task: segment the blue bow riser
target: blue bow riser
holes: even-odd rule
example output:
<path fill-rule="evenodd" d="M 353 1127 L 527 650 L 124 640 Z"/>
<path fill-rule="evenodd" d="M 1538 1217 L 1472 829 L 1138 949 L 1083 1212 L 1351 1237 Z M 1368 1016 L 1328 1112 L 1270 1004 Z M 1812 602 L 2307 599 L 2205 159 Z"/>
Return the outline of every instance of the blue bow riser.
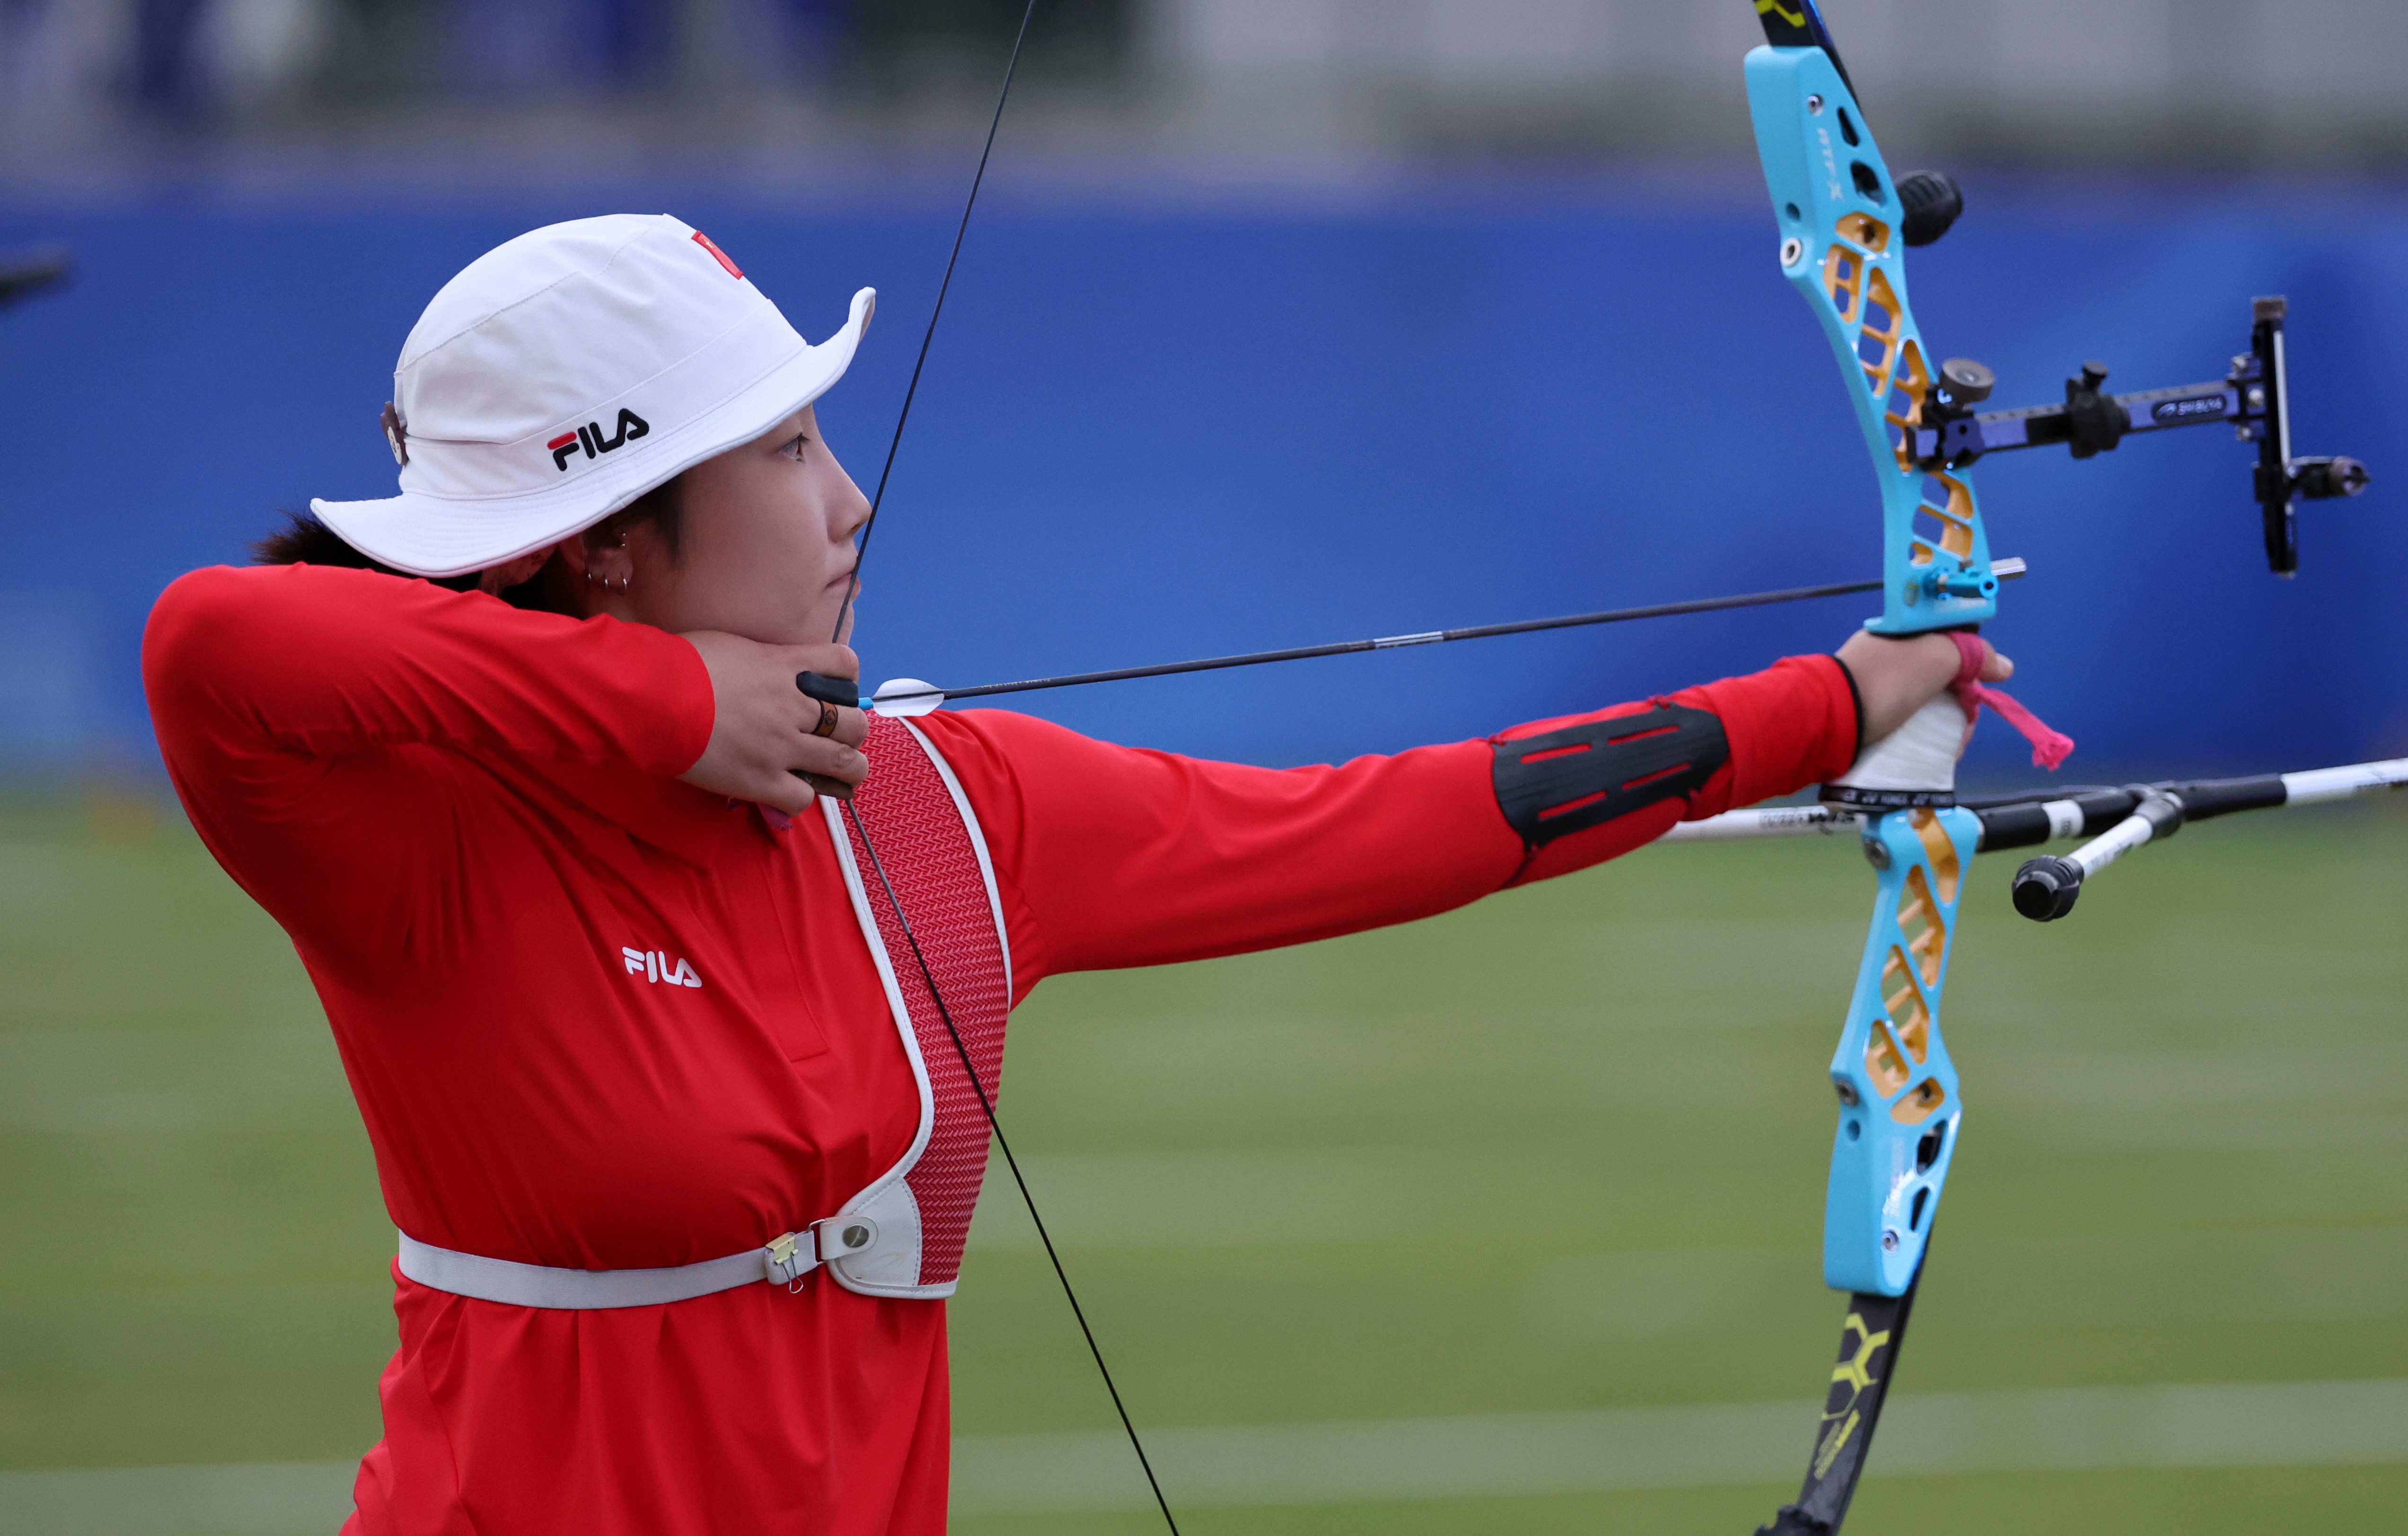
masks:
<path fill-rule="evenodd" d="M 1979 821 L 1970 811 L 1952 809 L 1889 811 L 1871 822 L 1865 834 L 1868 856 L 1880 871 L 1874 912 L 1843 1031 L 1829 1070 L 1842 1102 L 1827 1193 L 1824 1268 L 1827 1284 L 1835 1289 L 1897 1297 L 1914 1283 L 1963 1121 L 1958 1079 L 1942 1037 L 1940 1009 L 1961 897 L 1979 839 Z"/>
<path fill-rule="evenodd" d="M 1866 624 L 1875 632 L 1902 635 L 1980 623 L 1995 614 L 1996 581 L 1973 489 L 1962 475 L 1926 472 L 1899 453 L 1900 436 L 1930 388 L 1936 370 L 1909 310 L 1900 208 L 1894 182 L 1851 93 L 1823 49 L 1761 46 L 1747 55 L 1745 74 L 1752 118 L 1782 240 L 1781 269 L 1814 311 L 1837 356 L 1880 481 L 1885 518 L 1885 612 Z"/>

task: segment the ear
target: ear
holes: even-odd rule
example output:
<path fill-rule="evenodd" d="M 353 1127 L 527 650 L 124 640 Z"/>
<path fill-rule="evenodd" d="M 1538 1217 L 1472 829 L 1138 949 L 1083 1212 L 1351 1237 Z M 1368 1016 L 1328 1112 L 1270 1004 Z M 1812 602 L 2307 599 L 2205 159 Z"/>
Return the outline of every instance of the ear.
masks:
<path fill-rule="evenodd" d="M 532 578 L 550 559 L 559 546 L 553 546 L 528 553 L 503 564 L 486 568 L 479 578 L 479 590 L 489 594 L 497 595 Z"/>
<path fill-rule="evenodd" d="M 608 521 L 568 539 L 561 547 L 571 572 L 605 593 L 625 593 L 632 580 L 635 563 L 628 542 L 628 530 L 624 526 L 613 527 Z"/>
<path fill-rule="evenodd" d="M 571 581 L 582 585 L 590 562 L 590 553 L 584 537 L 580 535 L 565 539 L 549 552 L 559 555 Z"/>

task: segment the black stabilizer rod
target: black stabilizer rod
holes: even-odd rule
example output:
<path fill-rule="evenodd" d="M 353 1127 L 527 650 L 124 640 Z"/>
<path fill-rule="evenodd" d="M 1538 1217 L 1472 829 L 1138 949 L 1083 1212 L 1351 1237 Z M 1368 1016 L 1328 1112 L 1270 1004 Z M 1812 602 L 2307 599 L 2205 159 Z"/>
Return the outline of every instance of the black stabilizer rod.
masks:
<path fill-rule="evenodd" d="M 2126 854 L 2172 836 L 2186 824 L 2243 811 L 2320 803 L 2408 787 L 2408 758 L 2293 772 L 2228 779 L 2130 784 L 2115 788 L 2084 786 L 1960 801 L 1981 822 L 1980 852 L 1996 852 L 2066 838 L 2088 839 L 2068 855 L 2043 855 L 2027 861 L 2015 874 L 2012 894 L 2017 912 L 2038 922 L 2053 921 L 2071 913 L 2086 881 Z"/>
<path fill-rule="evenodd" d="M 2061 791 L 1959 802 L 1975 812 L 1983 826 L 1980 852 L 1994 852 L 2040 844 L 2061 838 L 2098 836 L 2129 816 L 2152 795 L 2171 795 L 2182 802 L 2184 821 L 2203 820 L 2238 811 L 2282 807 L 2288 802 L 2283 775 L 2272 774 L 2232 779 L 2128 785 L 2117 788 L 2072 788 Z"/>

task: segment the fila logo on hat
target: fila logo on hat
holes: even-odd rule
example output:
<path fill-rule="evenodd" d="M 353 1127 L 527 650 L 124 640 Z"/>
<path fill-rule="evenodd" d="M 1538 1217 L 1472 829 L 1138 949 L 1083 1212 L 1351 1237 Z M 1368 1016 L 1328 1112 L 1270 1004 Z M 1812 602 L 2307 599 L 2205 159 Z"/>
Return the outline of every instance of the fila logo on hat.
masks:
<path fill-rule="evenodd" d="M 820 346 L 810 345 L 722 250 L 699 232 L 669 216 L 619 214 L 556 223 L 518 237 L 474 261 L 436 294 L 402 348 L 384 430 L 397 450 L 399 494 L 385 499 L 311 502 L 317 516 L 350 544 L 384 564 L 423 576 L 449 576 L 483 569 L 580 532 L 695 464 L 761 436 L 835 384 L 849 365 L 874 310 L 874 290 L 858 290 L 844 325 Z"/>
<path fill-rule="evenodd" d="M 565 473 L 568 467 L 569 457 L 581 446 L 588 459 L 615 451 L 629 441 L 648 436 L 650 425 L 631 409 L 623 408 L 619 413 L 617 432 L 611 437 L 604 439 L 597 421 L 554 438 L 545 446 L 552 452 L 555 464 Z"/>

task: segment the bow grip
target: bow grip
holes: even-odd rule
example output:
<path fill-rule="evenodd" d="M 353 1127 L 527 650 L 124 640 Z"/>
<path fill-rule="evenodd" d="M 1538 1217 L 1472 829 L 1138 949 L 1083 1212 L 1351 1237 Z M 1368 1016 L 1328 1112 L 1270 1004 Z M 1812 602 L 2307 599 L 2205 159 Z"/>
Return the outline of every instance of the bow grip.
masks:
<path fill-rule="evenodd" d="M 1865 745 L 1846 773 L 1823 788 L 1821 797 L 1826 804 L 1843 804 L 1872 811 L 1953 805 L 1957 759 L 1965 736 L 1966 713 L 1954 694 L 1943 691 L 1887 736 Z"/>

